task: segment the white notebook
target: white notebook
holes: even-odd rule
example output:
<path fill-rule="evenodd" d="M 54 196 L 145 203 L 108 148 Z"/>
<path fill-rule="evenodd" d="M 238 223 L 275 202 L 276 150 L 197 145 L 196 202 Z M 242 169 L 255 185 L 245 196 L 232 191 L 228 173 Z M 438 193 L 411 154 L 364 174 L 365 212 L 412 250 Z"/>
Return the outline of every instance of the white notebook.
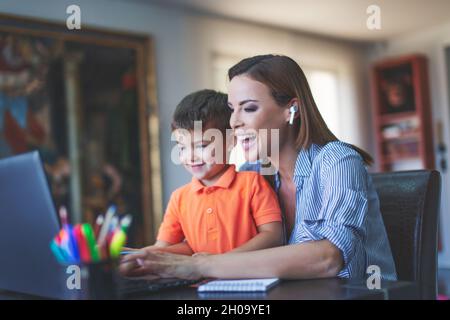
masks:
<path fill-rule="evenodd" d="M 215 280 L 199 286 L 198 289 L 199 292 L 264 292 L 271 288 L 279 282 L 279 278 L 265 278 L 263 279 L 255 279 L 233 280 Z"/>

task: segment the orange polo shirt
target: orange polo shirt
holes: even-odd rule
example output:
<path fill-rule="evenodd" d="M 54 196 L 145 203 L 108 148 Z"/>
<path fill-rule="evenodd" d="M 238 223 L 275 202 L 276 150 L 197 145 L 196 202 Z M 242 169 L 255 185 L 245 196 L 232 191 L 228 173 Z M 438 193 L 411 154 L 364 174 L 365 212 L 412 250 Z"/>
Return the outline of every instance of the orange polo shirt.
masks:
<path fill-rule="evenodd" d="M 258 233 L 257 226 L 276 221 L 281 221 L 281 213 L 276 194 L 264 178 L 256 172 L 236 172 L 234 164 L 230 166 L 219 179 L 215 185 L 207 187 L 195 178 L 188 184 L 174 191 L 171 197 L 162 223 L 160 227 L 157 239 L 174 244 L 186 240 L 194 252 L 206 252 L 214 254 L 223 253 L 231 250 L 244 244 Z"/>

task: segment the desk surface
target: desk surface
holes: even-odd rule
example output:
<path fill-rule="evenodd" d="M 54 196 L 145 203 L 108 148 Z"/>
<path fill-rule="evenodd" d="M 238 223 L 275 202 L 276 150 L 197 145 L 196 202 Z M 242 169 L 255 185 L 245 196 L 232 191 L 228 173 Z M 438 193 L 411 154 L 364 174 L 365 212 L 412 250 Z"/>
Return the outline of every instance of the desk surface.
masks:
<path fill-rule="evenodd" d="M 244 300 L 248 299 L 255 300 L 335 300 L 360 300 L 373 299 L 377 300 L 390 299 L 418 299 L 417 289 L 414 284 L 407 282 L 382 282 L 380 290 L 369 290 L 366 285 L 365 281 L 358 282 L 335 278 L 328 279 L 282 281 L 266 293 L 205 293 L 199 294 L 194 287 L 188 287 L 169 289 L 134 297 L 138 299 L 175 300 L 190 300 L 221 299 Z"/>
<path fill-rule="evenodd" d="M 283 281 L 266 293 L 261 294 L 253 293 L 213 293 L 199 294 L 195 287 L 181 287 L 133 296 L 132 299 L 167 300 L 197 300 L 220 299 L 245 300 L 249 299 L 254 300 L 309 300 L 313 299 L 322 300 L 360 300 L 373 299 L 377 300 L 388 299 L 418 299 L 417 288 L 414 284 L 407 282 L 395 282 L 387 281 L 381 283 L 381 289 L 369 290 L 363 280 L 359 282 L 343 279 L 331 278 L 329 279 L 307 280 Z M 12 292 L 0 291 L 0 299 L 35 299 L 40 297 L 31 296 Z"/>

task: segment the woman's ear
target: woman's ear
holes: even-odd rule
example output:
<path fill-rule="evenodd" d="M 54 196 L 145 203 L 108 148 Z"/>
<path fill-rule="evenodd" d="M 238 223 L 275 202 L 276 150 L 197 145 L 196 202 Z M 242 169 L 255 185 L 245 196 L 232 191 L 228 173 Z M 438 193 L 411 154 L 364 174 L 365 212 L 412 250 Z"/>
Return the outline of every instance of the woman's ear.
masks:
<path fill-rule="evenodd" d="M 286 122 L 287 122 L 292 125 L 295 118 L 298 118 L 299 114 L 299 107 L 298 100 L 296 99 L 292 99 L 288 105 L 285 111 L 285 116 Z"/>

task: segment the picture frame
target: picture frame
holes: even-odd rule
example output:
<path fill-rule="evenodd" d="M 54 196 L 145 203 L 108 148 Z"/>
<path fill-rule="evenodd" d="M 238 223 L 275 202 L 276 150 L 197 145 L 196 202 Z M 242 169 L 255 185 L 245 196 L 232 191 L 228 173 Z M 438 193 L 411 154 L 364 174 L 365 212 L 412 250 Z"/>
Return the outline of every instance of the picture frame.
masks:
<path fill-rule="evenodd" d="M 0 158 L 38 149 L 45 166 L 56 205 L 67 205 L 72 223 L 87 222 L 93 223 L 97 215 L 111 204 L 117 205 L 121 214 L 133 214 L 130 245 L 142 246 L 155 241 L 156 229 L 162 219 L 162 194 L 159 146 L 159 127 L 153 42 L 152 38 L 145 34 L 117 32 L 83 26 L 83 30 L 68 30 L 63 23 L 0 14 Z M 122 115 L 128 113 L 131 125 L 125 123 L 127 117 L 111 120 L 120 110 L 127 110 Z M 65 201 L 61 195 L 65 192 L 71 200 Z M 118 127 L 122 128 L 122 134 L 117 134 Z M 98 81 L 89 80 L 97 75 Z M 103 191 L 98 194 L 92 190 Z"/>

